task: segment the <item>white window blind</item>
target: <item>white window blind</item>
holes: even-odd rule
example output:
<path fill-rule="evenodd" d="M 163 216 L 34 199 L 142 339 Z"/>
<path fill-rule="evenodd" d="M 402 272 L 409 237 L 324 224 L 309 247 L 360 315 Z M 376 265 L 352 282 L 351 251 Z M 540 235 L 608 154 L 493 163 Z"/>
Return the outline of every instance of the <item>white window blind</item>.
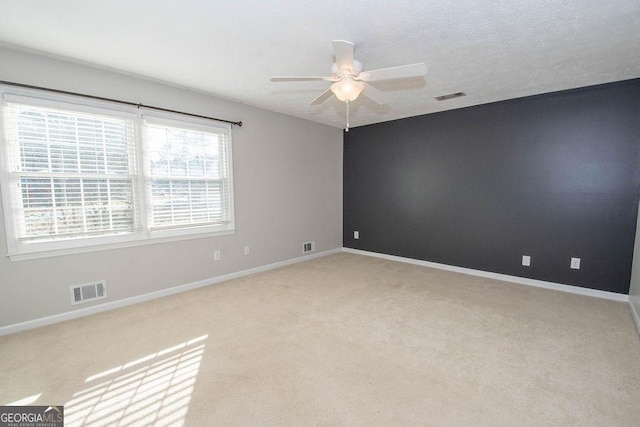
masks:
<path fill-rule="evenodd" d="M 68 110 L 32 104 L 26 99 L 22 102 L 12 102 L 5 99 L 4 108 L 4 121 L 8 151 L 11 194 L 16 238 L 21 242 L 131 233 L 136 226 L 135 191 L 136 167 L 134 137 L 134 121 L 109 114 Z"/>
<path fill-rule="evenodd" d="M 12 259 L 26 259 L 57 253 L 73 253 L 105 247 L 114 247 L 232 233 L 234 229 L 231 141 L 231 126 L 206 120 L 165 113 L 149 116 L 134 108 L 116 108 L 100 103 L 87 103 L 76 98 L 38 98 L 30 93 L 24 96 L 11 93 L 2 93 L 2 128 L 0 134 L 0 180 L 9 253 Z"/>
<path fill-rule="evenodd" d="M 158 230 L 189 227 L 214 226 L 225 227 L 231 223 L 232 213 L 230 173 L 230 129 L 225 127 L 201 126 L 153 117 L 145 116 L 144 124 L 145 132 L 145 149 L 147 174 L 148 220 L 151 230 Z"/>

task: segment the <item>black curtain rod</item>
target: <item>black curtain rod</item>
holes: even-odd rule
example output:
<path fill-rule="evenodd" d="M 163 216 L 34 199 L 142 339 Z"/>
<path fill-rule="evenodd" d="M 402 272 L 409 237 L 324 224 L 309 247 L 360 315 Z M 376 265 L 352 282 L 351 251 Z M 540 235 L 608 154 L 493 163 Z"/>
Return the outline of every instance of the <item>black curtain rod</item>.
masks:
<path fill-rule="evenodd" d="M 30 89 L 42 90 L 60 94 L 76 96 L 98 100 L 123 104 L 140 108 L 146 108 L 166 112 L 173 113 L 217 121 L 227 123 L 241 127 L 242 127 L 242 121 L 233 121 L 195 114 L 189 113 L 158 107 L 141 104 L 132 102 L 109 98 L 90 95 L 67 91 L 31 85 L 5 81 L 0 80 L 0 84 Z"/>

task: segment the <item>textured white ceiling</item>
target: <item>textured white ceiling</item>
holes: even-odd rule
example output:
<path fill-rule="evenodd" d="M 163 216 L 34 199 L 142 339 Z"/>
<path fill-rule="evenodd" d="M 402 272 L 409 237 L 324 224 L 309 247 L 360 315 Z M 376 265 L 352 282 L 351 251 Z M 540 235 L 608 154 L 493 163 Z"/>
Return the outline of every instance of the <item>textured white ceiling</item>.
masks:
<path fill-rule="evenodd" d="M 425 61 L 430 69 L 426 77 L 376 83 L 376 87 L 386 92 L 387 104 L 381 107 L 362 97 L 351 105 L 351 127 L 523 96 L 640 77 L 640 0 L 448 0 L 414 1 L 315 0 L 112 0 L 106 1 L 68 0 L 0 0 L 0 43 L 122 71 L 338 127 L 344 127 L 345 106 L 334 98 L 317 107 L 307 104 L 328 86 L 327 82 L 271 83 L 271 75 L 328 75 L 333 62 L 331 39 L 351 40 L 356 46 L 355 56 L 368 70 Z M 463 91 L 468 96 L 438 103 L 434 96 Z"/>

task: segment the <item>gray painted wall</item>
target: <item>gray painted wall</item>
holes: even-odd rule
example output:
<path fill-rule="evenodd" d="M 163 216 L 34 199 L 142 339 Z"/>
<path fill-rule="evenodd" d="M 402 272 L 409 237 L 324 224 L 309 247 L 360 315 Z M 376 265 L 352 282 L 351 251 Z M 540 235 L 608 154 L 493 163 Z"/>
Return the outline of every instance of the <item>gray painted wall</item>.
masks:
<path fill-rule="evenodd" d="M 119 300 L 302 256 L 302 242 L 315 240 L 316 253 L 342 247 L 342 130 L 331 127 L 263 110 L 131 76 L 0 47 L 0 80 L 17 82 L 131 101 L 199 114 L 243 121 L 244 126 L 233 128 L 233 151 L 236 223 L 237 232 L 232 235 L 149 245 L 24 261 L 11 261 L 5 256 L 0 256 L 0 327 L 84 308 L 91 305 L 70 306 L 68 286 L 103 279 L 107 280 L 109 298 L 99 303 Z M 6 254 L 4 219 L 0 214 L 0 253 Z M 213 262 L 213 251 L 222 250 L 222 261 Z M 251 246 L 251 254 L 246 256 L 242 253 L 245 245 Z"/>
<path fill-rule="evenodd" d="M 635 242 L 633 256 L 633 261 L 629 294 L 629 302 L 635 311 L 634 316 L 640 315 L 640 214 L 638 216 L 636 228 Z M 640 319 L 635 318 L 637 328 L 640 334 Z M 638 211 L 640 212 L 640 206 Z"/>

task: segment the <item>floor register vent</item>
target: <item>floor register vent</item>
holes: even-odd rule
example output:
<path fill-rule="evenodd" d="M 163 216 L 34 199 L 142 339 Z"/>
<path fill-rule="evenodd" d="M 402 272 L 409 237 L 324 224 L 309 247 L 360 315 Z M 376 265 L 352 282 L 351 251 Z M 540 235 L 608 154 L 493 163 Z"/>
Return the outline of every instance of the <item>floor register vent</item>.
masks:
<path fill-rule="evenodd" d="M 102 299 L 107 297 L 106 280 L 105 280 L 95 282 L 82 285 L 72 286 L 70 288 L 71 304 L 78 304 L 92 301 Z"/>
<path fill-rule="evenodd" d="M 312 242 L 307 242 L 303 243 L 303 254 L 306 253 L 312 252 L 315 250 L 314 245 L 315 247 L 314 241 L 310 241 Z"/>

